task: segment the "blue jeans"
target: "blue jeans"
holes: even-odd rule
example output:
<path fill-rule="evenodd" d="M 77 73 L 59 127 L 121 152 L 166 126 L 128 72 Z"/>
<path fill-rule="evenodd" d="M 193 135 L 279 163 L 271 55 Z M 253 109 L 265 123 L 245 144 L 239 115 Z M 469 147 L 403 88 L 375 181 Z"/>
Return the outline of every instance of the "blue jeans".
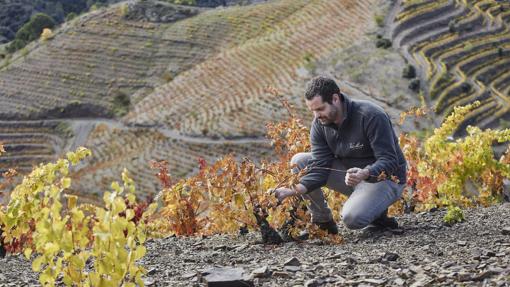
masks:
<path fill-rule="evenodd" d="M 342 209 L 342 219 L 347 228 L 352 229 L 360 229 L 365 227 L 381 215 L 389 206 L 400 198 L 404 190 L 405 184 L 398 184 L 390 180 L 386 180 L 375 183 L 371 183 L 363 181 L 354 187 L 350 187 L 345 184 L 345 172 L 331 171 L 326 186 L 331 189 L 340 192 L 349 197 Z M 303 198 L 310 201 L 309 207 L 312 217 L 312 222 L 326 222 L 334 219 L 320 187 L 303 195 Z M 311 157 L 311 153 L 298 153 L 291 159 L 291 164 L 297 167 L 292 171 L 296 174 L 300 170 L 306 167 Z M 340 159 L 334 159 L 331 169 L 346 170 Z"/>

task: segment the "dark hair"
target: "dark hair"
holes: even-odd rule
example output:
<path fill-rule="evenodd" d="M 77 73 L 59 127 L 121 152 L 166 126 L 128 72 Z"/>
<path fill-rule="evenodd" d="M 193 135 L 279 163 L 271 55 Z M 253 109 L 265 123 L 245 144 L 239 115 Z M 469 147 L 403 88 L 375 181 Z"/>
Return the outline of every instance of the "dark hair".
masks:
<path fill-rule="evenodd" d="M 305 97 L 307 100 L 311 100 L 314 96 L 320 95 L 323 102 L 332 103 L 332 98 L 333 94 L 338 94 L 340 97 L 340 90 L 338 86 L 333 79 L 327 77 L 321 76 L 317 76 L 309 81 L 306 88 Z"/>

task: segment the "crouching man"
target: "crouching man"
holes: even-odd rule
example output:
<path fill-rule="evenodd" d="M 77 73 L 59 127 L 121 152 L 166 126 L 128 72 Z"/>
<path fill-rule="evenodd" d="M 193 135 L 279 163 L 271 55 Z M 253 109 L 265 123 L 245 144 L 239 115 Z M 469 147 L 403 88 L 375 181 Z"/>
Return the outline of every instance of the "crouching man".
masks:
<path fill-rule="evenodd" d="M 401 197 L 406 181 L 406 161 L 398 143 L 398 140 L 389 117 L 383 109 L 372 102 L 351 99 L 342 93 L 333 79 L 319 76 L 313 79 L 307 85 L 305 96 L 306 105 L 314 115 L 310 133 L 311 152 L 295 154 L 291 162 L 295 173 L 302 169 L 306 169 L 305 175 L 300 179 L 300 183 L 291 188 L 283 187 L 274 191 L 278 199 L 282 200 L 290 196 L 300 196 L 310 201 L 309 209 L 312 216 L 312 222 L 332 234 L 338 234 L 338 229 L 321 189 L 322 185 L 349 196 L 342 209 L 342 220 L 348 229 L 362 229 L 370 224 L 384 228 L 397 228 L 398 224 L 394 218 L 387 217 L 388 207 Z"/>

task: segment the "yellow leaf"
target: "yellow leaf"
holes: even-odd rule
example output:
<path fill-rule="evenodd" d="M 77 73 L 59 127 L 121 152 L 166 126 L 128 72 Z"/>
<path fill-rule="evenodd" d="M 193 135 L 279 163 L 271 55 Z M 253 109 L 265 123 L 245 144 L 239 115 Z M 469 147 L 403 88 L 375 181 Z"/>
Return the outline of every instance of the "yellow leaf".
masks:
<path fill-rule="evenodd" d="M 68 201 L 67 204 L 68 209 L 74 209 L 72 208 L 76 207 L 77 200 L 77 196 L 71 195 L 66 195 Z M 63 187 L 66 188 L 68 187 Z M 70 180 L 69 181 L 70 183 Z"/>
<path fill-rule="evenodd" d="M 103 199 L 105 203 L 107 206 L 111 204 L 112 200 L 111 195 L 112 197 L 112 193 L 107 191 L 108 192 L 104 192 L 103 197 Z"/>
<path fill-rule="evenodd" d="M 48 255 L 51 255 L 59 251 L 60 248 L 58 244 L 51 242 L 49 242 L 45 244 L 44 249 L 44 253 Z"/>
<path fill-rule="evenodd" d="M 144 283 L 141 277 L 141 275 L 142 274 L 138 273 L 135 278 L 135 280 L 138 285 L 142 287 L 144 287 Z"/>
<path fill-rule="evenodd" d="M 126 205 L 123 198 L 120 197 L 116 197 L 112 205 L 112 211 L 114 215 L 115 215 L 126 210 Z"/>
<path fill-rule="evenodd" d="M 158 206 L 157 203 L 154 203 L 150 204 L 146 211 L 145 210 L 144 215 L 149 216 L 153 214 L 156 210 Z"/>
<path fill-rule="evenodd" d="M 121 193 L 122 189 L 117 181 L 114 181 L 113 183 L 112 181 L 111 188 L 118 193 Z"/>
<path fill-rule="evenodd" d="M 37 257 L 32 263 L 32 268 L 34 272 L 39 272 L 41 270 L 41 266 L 44 262 L 45 260 L 44 256 L 40 255 L 42 256 Z"/>
<path fill-rule="evenodd" d="M 71 185 L 71 179 L 69 177 L 65 177 L 61 179 L 61 184 L 62 188 L 66 189 L 70 187 Z"/>
<path fill-rule="evenodd" d="M 73 279 L 71 277 L 64 273 L 63 277 L 63 281 L 66 286 L 71 286 L 73 283 Z"/>
<path fill-rule="evenodd" d="M 24 254 L 27 259 L 30 259 L 30 257 L 32 253 L 32 249 L 28 248 L 26 250 L 25 248 Z"/>
<path fill-rule="evenodd" d="M 243 198 L 245 197 L 241 194 L 238 193 L 234 195 L 234 203 L 239 207 L 244 207 L 245 198 Z"/>
<path fill-rule="evenodd" d="M 135 260 L 138 260 L 142 258 L 146 253 L 146 248 L 143 246 L 138 246 L 135 251 Z"/>
<path fill-rule="evenodd" d="M 133 194 L 131 193 L 127 195 L 126 198 L 128 199 L 129 203 L 135 203 L 136 199 L 136 196 Z"/>
<path fill-rule="evenodd" d="M 132 209 L 128 209 L 127 211 L 126 209 L 126 220 L 128 220 L 128 221 L 132 219 L 134 216 L 135 215 L 133 210 Z"/>

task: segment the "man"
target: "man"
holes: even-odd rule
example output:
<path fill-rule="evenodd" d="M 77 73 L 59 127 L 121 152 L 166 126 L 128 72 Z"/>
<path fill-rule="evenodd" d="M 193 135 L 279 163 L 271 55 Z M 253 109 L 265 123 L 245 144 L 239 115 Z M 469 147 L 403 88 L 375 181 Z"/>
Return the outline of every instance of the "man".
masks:
<path fill-rule="evenodd" d="M 308 83 L 305 94 L 306 106 L 315 114 L 310 133 L 311 153 L 298 153 L 291 160 L 295 173 L 305 168 L 307 172 L 293 188 L 279 188 L 274 191 L 280 201 L 290 196 L 300 196 L 311 201 L 309 207 L 313 223 L 333 234 L 338 234 L 338 229 L 320 187 L 325 186 L 349 196 L 342 209 L 342 220 L 349 229 L 362 229 L 370 224 L 385 228 L 398 228 L 396 219 L 387 217 L 388 207 L 401 197 L 406 181 L 406 162 L 389 117 L 382 108 L 368 101 L 352 100 L 342 93 L 333 79 L 320 76 L 313 79 Z"/>

